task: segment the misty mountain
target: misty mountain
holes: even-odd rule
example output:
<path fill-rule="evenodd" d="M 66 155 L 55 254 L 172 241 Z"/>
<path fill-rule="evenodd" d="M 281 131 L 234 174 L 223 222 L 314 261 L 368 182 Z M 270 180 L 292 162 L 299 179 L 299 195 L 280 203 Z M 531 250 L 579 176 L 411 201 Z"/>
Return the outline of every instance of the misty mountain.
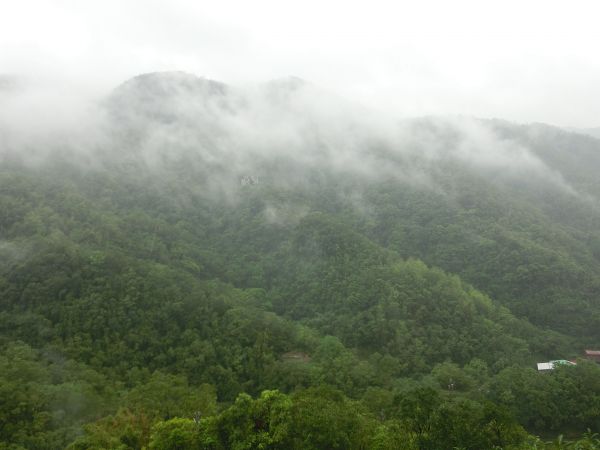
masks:
<path fill-rule="evenodd" d="M 211 99 L 218 98 L 224 99 L 227 93 L 225 84 L 205 79 L 181 72 L 172 72 L 167 74 L 161 73 L 155 73 L 143 74 L 126 81 L 115 89 L 106 102 L 106 106 L 112 115 L 115 122 L 131 119 L 135 116 L 141 116 L 150 121 L 169 123 L 178 119 L 183 120 L 186 116 L 186 111 L 177 109 L 185 102 L 190 105 L 207 104 Z M 132 125 L 128 123 L 124 125 Z"/>
<path fill-rule="evenodd" d="M 293 77 L 243 89 L 179 72 L 143 74 L 119 85 L 100 106 L 98 126 L 104 137 L 88 148 L 73 149 L 62 158 L 51 152 L 49 162 L 56 166 L 69 167 L 80 177 L 100 177 L 110 169 L 111 176 L 152 190 L 153 195 L 170 195 L 178 205 L 201 201 L 225 213 L 255 201 L 257 220 L 293 228 L 306 215 L 315 210 L 340 217 L 374 242 L 406 258 L 415 257 L 460 276 L 520 316 L 569 335 L 583 337 L 597 336 L 599 322 L 597 273 L 600 269 L 600 248 L 597 169 L 600 165 L 600 140 L 543 125 L 523 125 L 466 118 L 424 118 L 401 121 L 378 115 L 322 92 L 318 87 Z M 270 255 L 260 248 L 254 250 L 258 262 Z M 235 260 L 225 247 L 213 249 Z M 236 285 L 247 283 L 242 279 L 228 279 Z M 27 166 L 27 154 L 17 155 Z M 85 170 L 78 160 L 85 155 Z M 268 280 L 256 280 L 261 286 Z"/>
<path fill-rule="evenodd" d="M 566 130 L 574 133 L 586 135 L 596 138 L 600 138 L 600 127 L 589 128 L 585 128 L 567 127 Z"/>
<path fill-rule="evenodd" d="M 361 177 L 369 176 L 403 178 L 431 177 L 442 163 L 456 163 L 495 179 L 524 183 L 532 178 L 549 189 L 560 190 L 572 194 L 596 194 L 591 172 L 598 162 L 598 142 L 594 139 L 541 124 L 517 125 L 499 121 L 488 121 L 466 118 L 424 118 L 416 120 L 396 120 L 339 99 L 300 79 L 292 78 L 277 80 L 258 86 L 242 88 L 228 87 L 221 83 L 178 72 L 144 74 L 125 82 L 110 95 L 106 104 L 110 114 L 108 129 L 122 127 L 131 131 L 144 124 L 144 153 L 150 155 L 168 147 L 171 154 L 194 156 L 210 164 L 210 152 L 219 151 L 222 159 L 232 158 L 231 165 L 250 165 L 256 159 L 287 159 L 296 164 L 315 165 L 322 164 L 325 170 L 334 169 Z M 386 174 L 385 167 L 392 164 Z"/>
<path fill-rule="evenodd" d="M 594 169 L 600 166 L 600 141 L 539 124 L 523 125 L 466 118 L 427 118 L 399 121 L 384 117 L 366 117 L 366 110 L 325 95 L 314 86 L 297 80 L 279 81 L 244 90 L 178 73 L 161 73 L 136 77 L 112 92 L 108 105 L 120 115 L 110 119 L 109 128 L 137 134 L 135 144 L 119 135 L 110 145 L 117 149 L 116 158 L 137 147 L 136 176 L 147 176 L 147 182 L 157 186 L 176 175 L 184 184 L 169 186 L 183 196 L 193 191 L 210 200 L 237 205 L 241 198 L 280 191 L 295 196 L 294 202 L 261 198 L 265 217 L 278 217 L 278 211 L 297 211 L 292 216 L 323 209 L 323 195 L 353 218 L 370 238 L 406 257 L 415 257 L 459 275 L 518 313 L 543 326 L 549 325 L 570 335 L 573 323 L 595 335 L 598 328 L 597 279 L 600 249 L 598 234 L 598 183 Z M 246 177 L 262 181 L 251 194 L 241 181 Z M 430 214 L 426 222 L 418 217 Z M 568 308 L 562 301 L 568 295 Z"/>
<path fill-rule="evenodd" d="M 489 448 L 502 442 L 524 443 L 526 432 L 582 431 L 597 424 L 597 367 L 584 362 L 541 378 L 531 368 L 539 361 L 574 358 L 600 341 L 600 188 L 596 174 L 600 164 L 600 140 L 549 126 L 460 117 L 428 117 L 400 120 L 341 99 L 304 80 L 289 78 L 251 86 L 232 86 L 180 72 L 142 74 L 122 83 L 83 115 L 72 133 L 65 126 L 20 138 L 24 122 L 0 122 L 0 319 L 0 367 L 20 366 L 24 385 L 32 386 L 31 397 L 0 371 L 10 389 L 0 392 L 6 404 L 20 404 L 10 392 L 21 393 L 26 414 L 15 407 L 4 413 L 13 428 L 0 428 L 0 437 L 26 448 L 45 448 L 45 441 L 95 449 L 86 439 L 98 439 L 100 448 L 117 448 L 111 436 L 121 428 L 136 431 L 128 448 L 140 448 L 149 441 L 149 426 L 125 425 L 129 419 L 161 423 L 175 417 L 192 418 L 202 404 L 223 449 L 229 415 L 253 401 L 248 397 L 274 388 L 289 394 L 286 405 L 330 401 L 369 420 L 367 437 L 397 422 L 413 436 L 421 425 L 412 422 L 408 399 L 427 394 L 436 420 L 450 416 L 472 421 L 467 428 L 478 431 L 501 421 L 507 436 L 483 437 L 469 448 Z M 281 448 L 300 448 L 301 429 Z M 551 408 L 561 398 L 575 399 L 558 412 Z M 450 445 L 441 434 L 430 449 Z M 336 389 L 310 397 L 311 389 Z"/>

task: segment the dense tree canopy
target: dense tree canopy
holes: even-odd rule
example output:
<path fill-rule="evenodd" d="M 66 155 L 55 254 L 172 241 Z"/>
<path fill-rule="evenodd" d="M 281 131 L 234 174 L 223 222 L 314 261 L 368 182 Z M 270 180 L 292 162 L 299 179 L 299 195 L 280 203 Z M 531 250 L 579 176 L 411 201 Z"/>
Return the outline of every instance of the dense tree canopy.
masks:
<path fill-rule="evenodd" d="M 457 449 L 600 448 L 600 365 L 581 359 L 583 347 L 600 346 L 600 237 L 595 174 L 579 168 L 598 159 L 600 143 L 579 137 L 538 138 L 525 129 L 502 123 L 489 123 L 503 139 L 524 142 L 552 168 L 565 167 L 563 178 L 585 195 L 575 196 L 540 177 L 486 171 L 444 156 L 433 164 L 390 148 L 377 140 L 367 141 L 365 164 L 380 160 L 382 171 L 377 178 L 330 165 L 309 165 L 305 160 L 259 154 L 245 182 L 224 163 L 169 147 L 157 168 L 141 154 L 148 128 L 129 123 L 132 113 L 117 101 L 121 127 L 113 130 L 119 145 L 100 151 L 95 164 L 85 165 L 64 155 L 38 165 L 8 158 L 0 162 L 0 449 Z M 428 182 L 397 177 L 382 166 L 400 169 L 413 157 Z M 543 374 L 535 370 L 535 362 L 570 358 L 577 361 Z M 447 133 L 435 120 L 411 125 L 423 133 Z M 158 109 L 144 119 L 174 127 L 172 117 Z M 224 96 L 225 86 L 199 84 L 206 96 Z M 212 150 L 218 140 L 212 133 L 203 145 Z"/>

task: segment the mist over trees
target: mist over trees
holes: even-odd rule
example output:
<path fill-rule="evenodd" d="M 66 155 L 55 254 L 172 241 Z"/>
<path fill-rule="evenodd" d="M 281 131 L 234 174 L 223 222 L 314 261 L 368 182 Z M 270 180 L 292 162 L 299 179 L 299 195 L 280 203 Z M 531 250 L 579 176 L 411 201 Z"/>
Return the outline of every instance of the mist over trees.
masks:
<path fill-rule="evenodd" d="M 600 366 L 583 358 L 583 349 L 600 347 L 600 139 L 541 124 L 524 125 L 465 117 L 425 117 L 401 120 L 339 98 L 306 81 L 292 77 L 257 85 L 233 86 L 180 72 L 142 74 L 122 83 L 98 103 L 82 105 L 68 99 L 52 118 L 25 114 L 24 100 L 38 94 L 24 81 L 0 78 L 0 187 L 0 449 L 342 448 L 368 449 L 600 448 Z M 537 361 L 576 360 L 544 374 L 535 370 Z"/>

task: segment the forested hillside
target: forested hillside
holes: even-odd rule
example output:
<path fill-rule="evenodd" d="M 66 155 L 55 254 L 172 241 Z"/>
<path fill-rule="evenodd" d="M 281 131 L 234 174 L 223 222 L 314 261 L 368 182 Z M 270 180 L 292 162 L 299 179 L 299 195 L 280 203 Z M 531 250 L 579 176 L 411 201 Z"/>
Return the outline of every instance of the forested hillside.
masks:
<path fill-rule="evenodd" d="M 12 129 L 0 130 L 0 159 L 0 448 L 13 449 L 291 449 L 457 449 L 600 448 L 600 366 L 583 358 L 583 349 L 600 347 L 600 140 L 550 127 L 461 118 L 425 118 L 397 121 L 343 101 L 299 79 L 286 79 L 243 90 L 178 72 L 141 75 L 116 88 L 72 134 L 20 139 Z M 545 373 L 536 372 L 537 361 L 574 360 Z"/>

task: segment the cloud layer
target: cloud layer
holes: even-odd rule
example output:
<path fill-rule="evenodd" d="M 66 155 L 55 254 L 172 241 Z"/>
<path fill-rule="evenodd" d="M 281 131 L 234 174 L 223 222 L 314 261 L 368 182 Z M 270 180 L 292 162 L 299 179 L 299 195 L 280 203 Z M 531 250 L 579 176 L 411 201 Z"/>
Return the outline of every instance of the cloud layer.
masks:
<path fill-rule="evenodd" d="M 515 121 L 542 121 L 562 126 L 597 127 L 600 107 L 596 99 L 600 93 L 600 60 L 594 57 L 600 31 L 595 22 L 599 7 L 592 1 L 565 2 L 536 0 L 524 3 L 513 0 L 491 5 L 471 0 L 407 2 L 319 2 L 311 0 L 297 4 L 264 0 L 249 3 L 229 0 L 207 4 L 176 0 L 170 2 L 146 1 L 143 8 L 134 0 L 96 2 L 24 0 L 7 5 L 0 17 L 0 73 L 18 74 L 59 83 L 79 95 L 100 96 L 120 81 L 139 73 L 161 70 L 183 70 L 234 84 L 297 75 L 353 100 L 401 116 L 455 114 L 484 117 L 498 117 Z"/>

